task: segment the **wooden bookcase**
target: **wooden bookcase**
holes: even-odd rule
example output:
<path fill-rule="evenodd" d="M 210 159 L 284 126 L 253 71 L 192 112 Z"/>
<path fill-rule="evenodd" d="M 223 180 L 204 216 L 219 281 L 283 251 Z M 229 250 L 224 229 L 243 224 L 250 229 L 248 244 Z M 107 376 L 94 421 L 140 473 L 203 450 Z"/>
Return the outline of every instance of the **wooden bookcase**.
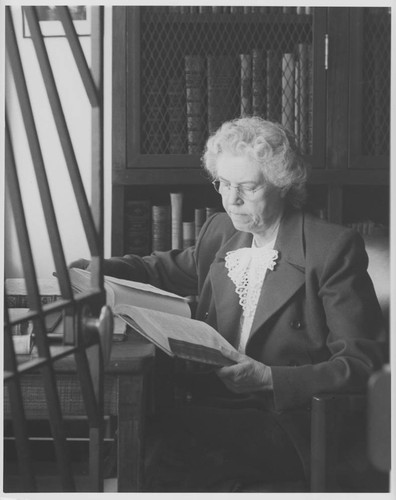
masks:
<path fill-rule="evenodd" d="M 390 15 L 387 8 L 311 8 L 307 12 L 302 8 L 256 8 L 252 11 L 231 12 L 231 8 L 208 8 L 200 12 L 198 7 L 147 7 L 113 6 L 113 125 L 112 155 L 113 171 L 112 255 L 125 254 L 125 235 L 127 228 L 125 209 L 128 200 L 148 200 L 154 204 L 165 203 L 171 191 L 182 190 L 185 194 L 187 218 L 195 204 L 220 206 L 220 200 L 205 176 L 200 165 L 200 154 L 188 154 L 187 132 L 179 152 L 170 146 L 166 106 L 169 83 L 184 77 L 186 55 L 197 54 L 203 57 L 228 55 L 237 60 L 241 54 L 251 54 L 257 48 L 266 52 L 277 49 L 283 54 L 296 52 L 301 44 L 309 45 L 310 61 L 308 78 L 309 120 L 309 136 L 306 157 L 312 168 L 309 205 L 324 212 L 329 220 L 345 224 L 368 219 L 386 226 L 389 222 L 390 37 Z M 299 101 L 302 87 L 298 87 L 294 94 L 295 103 Z M 283 120 L 283 104 L 280 104 L 279 122 Z M 238 96 L 238 89 L 230 100 L 230 107 Z M 282 100 L 287 87 L 281 81 Z M 151 127 L 161 121 L 163 125 L 155 130 Z M 238 117 L 239 109 L 233 114 Z"/>

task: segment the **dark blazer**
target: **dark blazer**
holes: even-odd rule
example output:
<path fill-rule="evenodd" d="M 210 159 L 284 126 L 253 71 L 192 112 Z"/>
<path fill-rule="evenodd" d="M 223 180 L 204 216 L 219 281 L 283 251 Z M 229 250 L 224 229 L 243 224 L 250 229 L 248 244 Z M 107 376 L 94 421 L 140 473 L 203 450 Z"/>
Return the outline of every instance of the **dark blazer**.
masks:
<path fill-rule="evenodd" d="M 267 271 L 252 328 L 252 332 L 246 348 L 246 354 L 271 366 L 273 381 L 273 410 L 278 412 L 289 431 L 294 436 L 299 432 L 295 425 L 307 434 L 310 401 L 314 393 L 364 391 L 369 375 L 382 364 L 381 348 L 378 340 L 383 334 L 381 311 L 367 269 L 368 260 L 363 241 L 359 234 L 347 228 L 326 222 L 300 211 L 286 210 L 281 222 L 275 247 L 280 252 L 274 271 Z M 110 259 L 105 262 L 105 273 L 150 283 L 181 295 L 199 295 L 197 318 L 208 322 L 232 343 L 236 342 L 241 309 L 233 282 L 229 277 L 223 261 L 228 251 L 251 245 L 253 235 L 236 230 L 228 216 L 222 212 L 210 218 L 203 227 L 195 247 L 180 251 L 158 252 L 143 258 L 132 256 Z M 298 410 L 305 415 L 301 424 L 286 410 Z"/>

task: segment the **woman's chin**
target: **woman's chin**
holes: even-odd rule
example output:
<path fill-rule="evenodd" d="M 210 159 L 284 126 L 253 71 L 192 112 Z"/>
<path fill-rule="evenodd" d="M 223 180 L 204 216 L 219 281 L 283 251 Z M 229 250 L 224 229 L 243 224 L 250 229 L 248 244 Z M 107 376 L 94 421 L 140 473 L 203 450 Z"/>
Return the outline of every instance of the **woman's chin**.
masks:
<path fill-rule="evenodd" d="M 240 231 L 249 232 L 251 228 L 251 222 L 248 218 L 247 216 L 237 215 L 232 215 L 230 216 L 235 229 L 236 229 Z"/>

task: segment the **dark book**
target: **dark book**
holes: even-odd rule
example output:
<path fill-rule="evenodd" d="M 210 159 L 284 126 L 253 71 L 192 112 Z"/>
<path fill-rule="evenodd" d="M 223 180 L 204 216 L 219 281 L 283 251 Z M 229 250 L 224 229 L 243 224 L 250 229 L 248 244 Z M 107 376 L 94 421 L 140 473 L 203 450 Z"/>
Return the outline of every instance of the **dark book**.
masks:
<path fill-rule="evenodd" d="M 266 104 L 267 111 L 266 116 L 268 120 L 279 122 L 281 121 L 282 101 L 282 54 L 279 50 L 269 49 L 267 52 L 266 77 L 267 81 L 266 90 Z"/>
<path fill-rule="evenodd" d="M 166 141 L 166 127 L 165 114 L 166 110 L 165 105 L 165 90 L 161 79 L 157 78 L 151 78 L 147 83 L 145 94 L 146 98 L 144 102 L 143 113 L 143 128 L 142 126 L 144 137 L 144 152 L 150 154 L 159 154 L 164 152 Z"/>
<path fill-rule="evenodd" d="M 236 117 L 239 113 L 238 102 L 236 107 L 234 97 L 237 94 L 236 91 L 238 79 L 238 72 L 237 67 L 238 59 L 231 56 L 208 56 L 207 60 L 208 66 L 207 65 L 208 77 L 207 81 L 208 89 L 208 126 L 209 134 L 214 133 L 220 126 L 224 122 Z"/>
<path fill-rule="evenodd" d="M 266 117 L 266 54 L 264 50 L 254 49 L 252 55 L 252 110 L 254 116 Z"/>
<path fill-rule="evenodd" d="M 240 116 L 243 117 L 250 116 L 252 113 L 252 54 L 240 54 L 240 92 L 241 97 Z"/>
<path fill-rule="evenodd" d="M 295 110 L 294 106 L 295 90 L 295 59 L 293 53 L 284 53 L 282 59 L 282 124 L 285 128 L 294 133 L 294 114 Z"/>
<path fill-rule="evenodd" d="M 170 154 L 184 154 L 187 150 L 187 141 L 186 102 L 185 82 L 183 78 L 172 78 L 168 80 L 167 93 L 167 104 L 168 126 L 168 133 L 169 141 L 168 150 Z"/>
<path fill-rule="evenodd" d="M 196 241 L 198 237 L 201 229 L 206 219 L 206 212 L 205 208 L 197 208 L 194 210 L 195 234 L 195 239 Z"/>
<path fill-rule="evenodd" d="M 308 137 L 309 115 L 309 106 L 308 102 L 309 98 L 309 46 L 305 43 L 300 43 L 297 47 L 298 55 L 296 63 L 296 88 L 297 92 L 295 104 L 296 110 L 297 136 L 300 149 L 303 154 L 308 154 Z"/>
<path fill-rule="evenodd" d="M 150 228 L 151 216 L 151 205 L 149 200 L 127 200 L 125 207 L 125 253 L 130 254 L 134 254 L 142 256 L 149 255 L 151 248 L 151 232 Z"/>
<path fill-rule="evenodd" d="M 206 106 L 206 78 L 205 61 L 204 57 L 196 55 L 185 55 L 185 76 L 187 127 L 187 132 L 188 154 L 201 154 L 204 145 L 206 128 L 205 125 L 206 116 L 205 112 Z"/>
<path fill-rule="evenodd" d="M 194 245 L 195 243 L 195 225 L 194 221 L 189 221 L 187 222 L 183 222 L 182 225 L 182 248 L 184 249 Z"/>
<path fill-rule="evenodd" d="M 308 81 L 308 122 L 307 147 L 306 154 L 313 154 L 313 54 L 312 45 L 307 45 L 307 51 Z"/>
<path fill-rule="evenodd" d="M 171 238 L 170 205 L 152 205 L 152 251 L 165 251 L 171 249 Z"/>

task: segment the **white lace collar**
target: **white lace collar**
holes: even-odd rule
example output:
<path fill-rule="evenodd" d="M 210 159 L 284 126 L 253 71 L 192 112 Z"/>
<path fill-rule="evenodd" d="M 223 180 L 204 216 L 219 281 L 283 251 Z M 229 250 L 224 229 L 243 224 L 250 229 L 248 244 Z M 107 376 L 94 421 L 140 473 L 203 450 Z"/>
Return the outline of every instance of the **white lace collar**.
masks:
<path fill-rule="evenodd" d="M 274 270 L 278 256 L 278 251 L 273 249 L 273 241 L 270 244 L 263 247 L 257 247 L 253 246 L 249 248 L 242 248 L 232 251 L 227 252 L 225 259 L 225 265 L 228 271 L 228 275 L 235 285 L 236 291 L 240 298 L 239 302 L 246 314 L 247 310 L 247 295 L 249 283 L 249 270 L 254 269 L 255 281 L 259 288 L 257 292 L 259 295 L 266 270 Z M 251 304 L 255 309 L 257 301 L 255 305 Z"/>

